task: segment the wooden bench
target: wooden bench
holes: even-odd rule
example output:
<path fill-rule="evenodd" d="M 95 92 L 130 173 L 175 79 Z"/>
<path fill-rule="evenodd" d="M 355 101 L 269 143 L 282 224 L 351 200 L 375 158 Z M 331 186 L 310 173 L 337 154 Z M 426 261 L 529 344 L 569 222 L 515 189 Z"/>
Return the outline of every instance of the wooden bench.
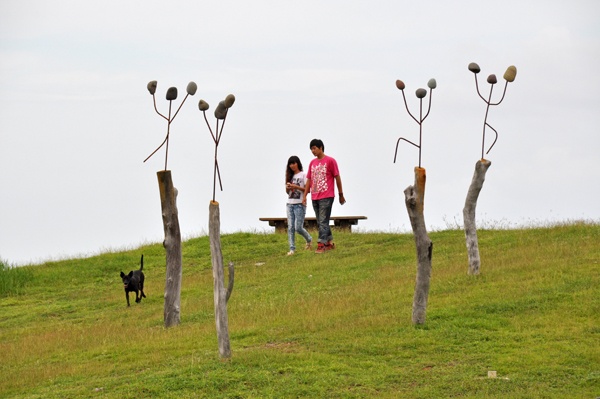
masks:
<path fill-rule="evenodd" d="M 368 218 L 365 216 L 331 216 L 329 221 L 333 221 L 335 228 L 346 231 L 351 232 L 351 225 L 358 225 L 358 220 L 363 220 Z M 279 233 L 283 233 L 287 232 L 287 217 L 262 217 L 258 220 L 268 222 L 270 227 L 271 226 L 275 227 L 275 231 Z M 304 223 L 304 227 L 308 229 L 314 230 L 318 229 L 317 222 L 315 217 L 306 217 Z"/>

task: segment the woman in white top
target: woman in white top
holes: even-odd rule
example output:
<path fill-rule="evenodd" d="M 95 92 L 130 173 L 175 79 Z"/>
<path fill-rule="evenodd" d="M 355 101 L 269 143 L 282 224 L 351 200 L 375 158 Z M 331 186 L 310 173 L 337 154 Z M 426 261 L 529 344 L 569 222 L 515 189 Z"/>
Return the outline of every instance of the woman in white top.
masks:
<path fill-rule="evenodd" d="M 286 192 L 288 195 L 287 207 L 288 235 L 289 246 L 290 250 L 286 255 L 293 255 L 295 251 L 295 231 L 303 236 L 306 241 L 305 249 L 312 249 L 312 238 L 308 232 L 304 229 L 304 222 L 306 211 L 306 207 L 303 203 L 304 193 L 306 181 L 306 176 L 300 160 L 297 156 L 291 156 L 288 161 L 286 169 Z"/>

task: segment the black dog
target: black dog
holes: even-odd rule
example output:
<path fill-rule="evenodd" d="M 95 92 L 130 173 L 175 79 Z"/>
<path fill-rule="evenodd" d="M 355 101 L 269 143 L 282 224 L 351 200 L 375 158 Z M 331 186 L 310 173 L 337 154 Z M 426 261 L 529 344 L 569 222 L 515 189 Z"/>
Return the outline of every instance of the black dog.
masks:
<path fill-rule="evenodd" d="M 143 253 L 141 259 L 141 265 L 139 270 L 133 271 L 126 275 L 121 271 L 120 275 L 122 279 L 126 296 L 127 301 L 127 305 L 130 306 L 129 296 L 129 292 L 136 292 L 136 303 L 141 302 L 142 297 L 146 297 L 143 290 L 145 277 L 143 271 Z M 138 294 L 140 291 L 141 295 Z"/>

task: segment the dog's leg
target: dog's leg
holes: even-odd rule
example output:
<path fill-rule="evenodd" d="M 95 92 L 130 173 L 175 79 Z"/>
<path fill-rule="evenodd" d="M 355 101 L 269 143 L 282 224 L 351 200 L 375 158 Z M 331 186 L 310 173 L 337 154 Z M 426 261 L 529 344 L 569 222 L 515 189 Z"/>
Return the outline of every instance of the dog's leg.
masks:
<path fill-rule="evenodd" d="M 143 279 L 140 284 L 141 297 L 146 298 L 146 296 L 143 290 Z"/>
<path fill-rule="evenodd" d="M 141 301 L 141 297 L 139 296 L 139 292 L 136 288 L 135 292 L 136 294 L 136 303 L 139 303 Z"/>
<path fill-rule="evenodd" d="M 128 308 L 130 305 L 129 297 L 129 293 L 130 292 L 126 291 L 125 292 L 127 303 Z"/>

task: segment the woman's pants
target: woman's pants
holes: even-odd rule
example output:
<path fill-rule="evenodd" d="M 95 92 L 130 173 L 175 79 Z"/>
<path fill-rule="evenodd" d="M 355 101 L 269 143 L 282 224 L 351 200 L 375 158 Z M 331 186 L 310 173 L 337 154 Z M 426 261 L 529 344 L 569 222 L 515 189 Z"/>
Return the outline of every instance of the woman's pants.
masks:
<path fill-rule="evenodd" d="M 304 222 L 306 211 L 306 207 L 301 204 L 287 204 L 288 233 L 288 237 L 289 245 L 291 251 L 295 251 L 295 232 L 297 232 L 304 237 L 307 243 L 311 242 L 312 238 L 308 232 L 304 228 Z"/>

